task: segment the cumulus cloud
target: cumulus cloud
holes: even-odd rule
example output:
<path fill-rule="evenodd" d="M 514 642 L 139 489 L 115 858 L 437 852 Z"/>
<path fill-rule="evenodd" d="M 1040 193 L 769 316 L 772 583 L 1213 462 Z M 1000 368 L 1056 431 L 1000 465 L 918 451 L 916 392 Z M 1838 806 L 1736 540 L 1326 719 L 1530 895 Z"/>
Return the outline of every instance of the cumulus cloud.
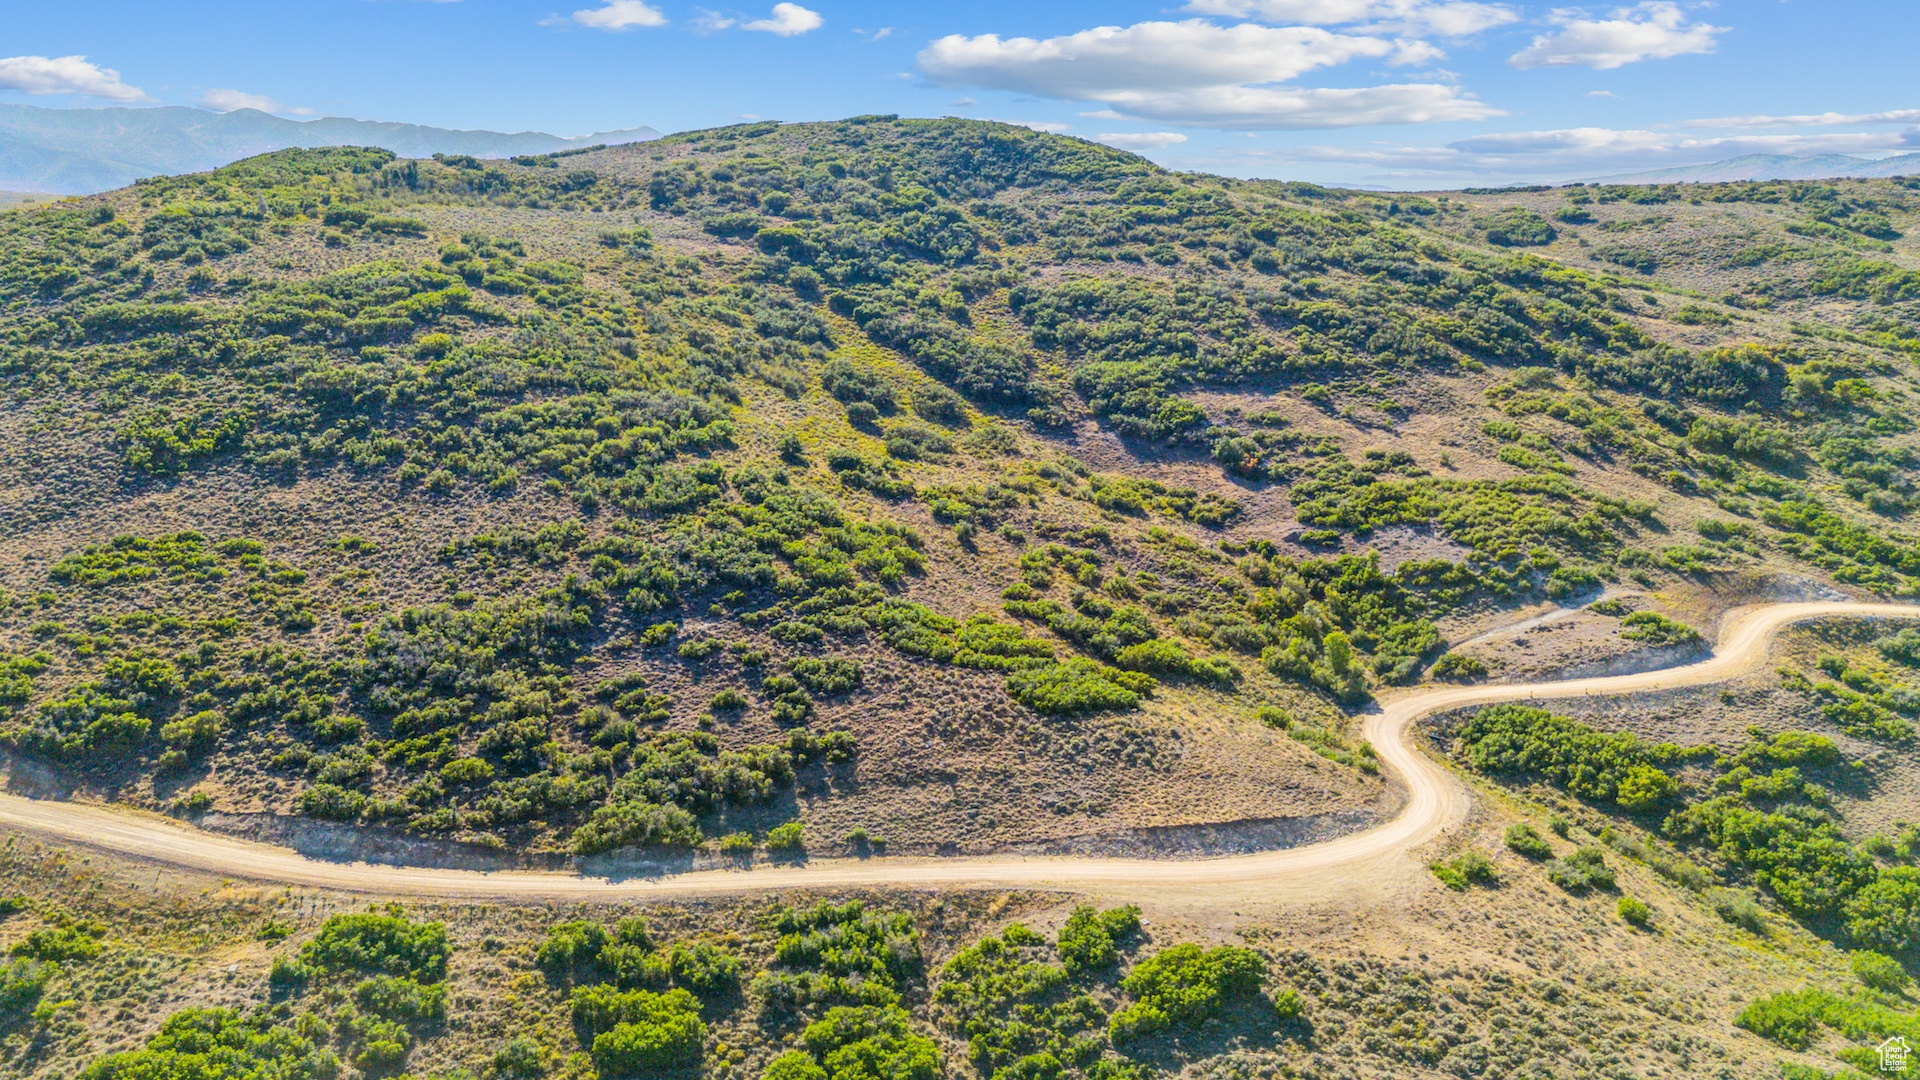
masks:
<path fill-rule="evenodd" d="M 1286 81 L 1315 69 L 1359 58 L 1387 58 L 1395 52 L 1395 43 L 1379 38 L 1338 34 L 1310 27 L 1273 28 L 1251 25 L 1221 27 L 1204 19 L 1175 22 L 1146 22 L 1127 27 L 1105 26 L 1053 38 L 950 35 L 933 41 L 918 57 L 921 69 L 936 83 L 979 86 L 1058 98 L 1100 100 L 1120 92 L 1184 90 L 1241 83 Z"/>
<path fill-rule="evenodd" d="M 1148 150 L 1161 149 L 1189 141 L 1189 136 L 1175 132 L 1139 132 L 1137 133 L 1104 133 L 1094 136 L 1096 141 L 1120 148 L 1131 150 Z"/>
<path fill-rule="evenodd" d="M 232 89 L 209 89 L 200 96 L 197 103 L 206 108 L 220 112 L 229 112 L 248 109 L 275 114 L 311 115 L 312 109 L 291 107 L 269 96 Z"/>
<path fill-rule="evenodd" d="M 117 70 L 97 66 L 80 54 L 55 58 L 33 55 L 0 58 L 0 90 L 12 90 L 36 95 L 77 94 L 124 102 L 141 102 L 151 100 L 143 91 L 124 82 Z"/>
<path fill-rule="evenodd" d="M 1104 98 L 1117 116 L 1238 130 L 1297 130 L 1400 123 L 1419 123 L 1484 119 L 1504 114 L 1498 109 L 1462 94 L 1456 87 L 1439 84 L 1396 84 L 1361 88 L 1331 88 L 1223 87 L 1171 93 L 1117 93 Z"/>
<path fill-rule="evenodd" d="M 1718 36 L 1730 29 L 1701 22 L 1688 23 L 1678 4 L 1667 0 L 1648 0 L 1637 5 L 1615 10 L 1611 19 L 1590 19 L 1573 10 L 1555 11 L 1552 20 L 1560 26 L 1556 32 L 1536 37 L 1529 47 L 1508 58 L 1513 67 L 1585 66 L 1604 71 L 1645 60 L 1714 52 Z"/>
<path fill-rule="evenodd" d="M 1260 19 L 1268 22 L 1319 25 L 1369 24 L 1387 32 L 1449 36 L 1466 36 L 1519 20 L 1519 15 L 1506 5 L 1454 0 L 1188 0 L 1186 10 L 1201 14 Z"/>
<path fill-rule="evenodd" d="M 610 31 L 623 31 L 639 27 L 658 27 L 666 25 L 667 18 L 660 10 L 641 0 L 606 0 L 601 7 L 577 10 L 565 18 L 556 16 L 545 21 L 549 24 L 568 22 L 595 29 Z"/>
<path fill-rule="evenodd" d="M 944 85 L 977 87 L 1108 105 L 1100 116 L 1138 118 L 1178 124 L 1257 129 L 1277 129 L 1482 118 L 1499 112 L 1449 86 L 1422 84 L 1344 89 L 1297 89 L 1274 86 L 1314 70 L 1360 58 L 1393 64 L 1427 62 L 1439 51 L 1422 41 L 1336 33 L 1316 27 L 1219 26 L 1204 19 L 1146 22 L 1127 27 L 1101 27 L 1047 39 L 952 35 L 936 40 L 919 54 L 919 68 L 931 81 Z"/>
<path fill-rule="evenodd" d="M 742 23 L 742 29 L 776 34 L 780 36 L 796 36 L 820 28 L 824 23 L 823 16 L 796 3 L 782 2 L 774 5 L 771 17 Z"/>

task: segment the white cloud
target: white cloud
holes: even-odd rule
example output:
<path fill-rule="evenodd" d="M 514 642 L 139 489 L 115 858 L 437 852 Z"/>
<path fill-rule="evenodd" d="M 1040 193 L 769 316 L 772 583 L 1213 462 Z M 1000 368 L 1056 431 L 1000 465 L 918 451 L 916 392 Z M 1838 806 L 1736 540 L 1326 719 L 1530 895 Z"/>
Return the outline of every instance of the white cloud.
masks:
<path fill-rule="evenodd" d="M 1059 99 L 1098 102 L 1108 107 L 1090 115 L 1103 119 L 1130 118 L 1177 124 L 1244 129 L 1294 129 L 1487 118 L 1502 113 L 1447 86 L 1429 83 L 1339 89 L 1297 89 L 1272 85 L 1323 67 L 1361 58 L 1396 63 L 1432 60 L 1439 52 L 1424 42 L 1342 34 L 1314 27 L 1219 26 L 1203 19 L 1175 22 L 1147 22 L 1128 27 L 1101 27 L 1050 39 L 950 36 L 933 41 L 918 57 L 921 71 L 937 84 L 980 87 Z"/>
<path fill-rule="evenodd" d="M 1612 91 L 1606 90 L 1594 90 L 1586 92 L 1586 96 L 1595 98 L 1620 99 L 1620 95 Z"/>
<path fill-rule="evenodd" d="M 1454 0 L 1189 0 L 1184 9 L 1201 14 L 1260 19 L 1265 21 L 1317 25 L 1344 25 L 1368 23 L 1388 32 L 1464 36 L 1517 21 L 1520 16 L 1506 5 Z"/>
<path fill-rule="evenodd" d="M 1244 130 L 1299 130 L 1385 124 L 1477 120 L 1505 114 L 1501 110 L 1461 94 L 1457 88 L 1440 84 L 1400 84 L 1358 88 L 1218 87 L 1186 92 L 1114 94 L 1104 98 L 1119 116 L 1211 127 Z"/>
<path fill-rule="evenodd" d="M 1372 37 L 1343 35 L 1308 27 L 1219 26 L 1203 19 L 1175 22 L 1146 22 L 1127 27 L 1105 26 L 1044 40 L 1020 37 L 950 35 L 933 41 L 918 57 L 921 69 L 935 82 L 951 85 L 971 85 L 1058 98 L 1100 100 L 1119 92 L 1182 90 L 1288 80 L 1318 68 L 1358 58 L 1386 58 L 1396 53 L 1394 42 Z"/>
<path fill-rule="evenodd" d="M 98 66 L 80 55 L 52 58 L 34 55 L 0 58 L 0 90 L 12 90 L 36 95 L 73 94 L 92 96 L 120 102 L 141 102 L 151 100 L 143 91 L 124 82 L 116 70 Z"/>
<path fill-rule="evenodd" d="M 738 20 L 704 8 L 695 8 L 697 14 L 693 22 L 694 29 L 698 32 L 705 33 L 722 31 L 731 28 L 737 24 Z"/>
<path fill-rule="evenodd" d="M 1617 9 L 1610 20 L 1584 19 L 1576 9 L 1557 9 L 1552 18 L 1560 28 L 1556 33 L 1536 37 L 1529 47 L 1509 57 L 1509 64 L 1519 68 L 1554 66 L 1585 66 L 1605 71 L 1639 61 L 1714 52 L 1718 36 L 1730 29 L 1701 22 L 1687 23 L 1679 5 L 1669 0 L 1647 0 L 1635 6 Z"/>
<path fill-rule="evenodd" d="M 565 19 L 556 16 L 545 21 L 549 25 L 568 21 L 590 28 L 611 31 L 623 31 L 638 27 L 658 27 L 666 25 L 667 19 L 660 10 L 641 0 L 606 0 L 602 7 L 577 10 Z"/>
<path fill-rule="evenodd" d="M 1189 136 L 1175 132 L 1141 132 L 1139 133 L 1103 133 L 1093 137 L 1096 141 L 1120 148 L 1132 150 L 1150 150 L 1161 149 L 1189 141 Z"/>
<path fill-rule="evenodd" d="M 226 112 L 249 109 L 273 114 L 310 115 L 314 110 L 289 106 L 269 96 L 232 89 L 209 89 L 200 96 L 198 104 L 213 111 Z"/>
<path fill-rule="evenodd" d="M 1769 116 L 1764 115 L 1702 119 L 1687 122 L 1689 127 L 1736 128 L 1791 126 L 1822 126 L 1920 123 L 1920 108 L 1869 113 L 1846 114 L 1835 112 L 1797 115 Z"/>
<path fill-rule="evenodd" d="M 749 21 L 742 24 L 742 29 L 776 34 L 780 36 L 796 36 L 819 28 L 825 23 L 821 14 L 794 3 L 782 2 L 774 5 L 770 18 Z"/>

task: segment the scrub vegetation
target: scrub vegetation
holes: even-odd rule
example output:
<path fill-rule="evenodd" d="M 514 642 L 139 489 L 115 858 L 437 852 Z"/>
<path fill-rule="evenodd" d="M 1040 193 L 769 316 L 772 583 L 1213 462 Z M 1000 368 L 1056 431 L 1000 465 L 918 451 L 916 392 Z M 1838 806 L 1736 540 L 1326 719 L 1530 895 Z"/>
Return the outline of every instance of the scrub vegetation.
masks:
<path fill-rule="evenodd" d="M 1915 196 L 1899 182 L 1564 189 L 1569 215 L 1490 197 L 1395 197 L 1172 175 L 1122 151 L 987 123 L 860 118 L 832 125 L 748 125 L 550 159 L 404 161 L 371 149 L 295 150 L 0 218 L 0 336 L 12 409 L 7 468 L 32 493 L 8 513 L 41 555 L 5 568 L 0 736 L 12 748 L 167 802 L 204 777 L 206 799 L 521 851 L 694 850 L 721 836 L 763 836 L 863 752 L 860 732 L 833 726 L 871 696 L 876 662 L 976 696 L 1066 753 L 1119 717 L 1187 699 L 1248 716 L 1278 704 L 1339 740 L 1336 712 L 1397 683 L 1480 678 L 1475 658 L 1448 654 L 1440 623 L 1461 612 L 1658 578 L 1688 589 L 1767 563 L 1898 596 L 1920 581 L 1920 550 L 1900 527 L 1911 491 L 1906 371 L 1915 339 L 1898 238 Z M 1678 202 L 1820 222 L 1673 311 L 1643 282 L 1552 256 L 1613 208 Z M 1366 421 L 1363 386 L 1421 399 L 1454 382 L 1474 398 L 1487 464 L 1462 471 L 1370 437 L 1422 408 L 1382 397 Z M 338 530 L 322 537 L 241 510 L 276 492 L 301 492 Z M 1655 611 L 1634 611 L 1619 630 L 1630 647 L 1687 644 L 1697 632 Z M 1388 564 L 1366 550 L 1377 533 L 1431 528 L 1447 550 Z M 1803 302 L 1853 305 L 1845 327 L 1785 329 L 1758 314 Z M 1126 453 L 1091 464 L 1064 441 L 1086 420 L 1119 437 Z M 233 506 L 191 531 L 159 526 L 189 492 Z M 1291 532 L 1247 517 L 1249 500 L 1286 515 Z"/>

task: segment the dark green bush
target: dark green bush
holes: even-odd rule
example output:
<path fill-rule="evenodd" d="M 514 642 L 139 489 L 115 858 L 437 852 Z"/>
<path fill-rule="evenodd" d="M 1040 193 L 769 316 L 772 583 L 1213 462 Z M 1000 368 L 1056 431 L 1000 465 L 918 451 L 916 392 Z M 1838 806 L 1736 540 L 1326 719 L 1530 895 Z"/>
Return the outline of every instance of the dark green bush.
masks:
<path fill-rule="evenodd" d="M 1249 950 L 1223 946 L 1208 950 L 1194 944 L 1175 945 L 1137 963 L 1120 985 L 1134 998 L 1133 1003 L 1114 1013 L 1109 1022 L 1109 1035 L 1116 1044 L 1151 1035 L 1174 1023 L 1195 1027 L 1219 1013 L 1230 1001 L 1255 995 L 1266 977 L 1265 961 Z"/>
<path fill-rule="evenodd" d="M 1897 960 L 1885 954 L 1869 951 L 1857 951 L 1851 957 L 1850 966 L 1855 977 L 1868 988 L 1890 994 L 1905 993 L 1913 984 L 1913 979 Z"/>
<path fill-rule="evenodd" d="M 604 1078 L 650 1076 L 658 1071 L 690 1067 L 700 1063 L 706 1031 L 692 996 L 682 989 L 659 994 L 638 990 L 597 1001 L 588 1008 L 586 1021 L 576 995 L 575 1020 L 593 1032 L 590 1057 Z"/>
<path fill-rule="evenodd" d="M 1546 875 L 1549 881 L 1570 892 L 1579 893 L 1593 889 L 1611 890 L 1615 883 L 1615 872 L 1606 863 L 1602 849 L 1592 846 L 1583 846 L 1564 858 L 1555 860 L 1546 867 Z"/>
<path fill-rule="evenodd" d="M 1517 853 L 1535 861 L 1552 857 L 1552 846 L 1530 823 L 1517 823 L 1506 829 L 1505 842 L 1507 847 Z"/>
<path fill-rule="evenodd" d="M 1069 972 L 1095 971 L 1112 966 L 1118 960 L 1118 946 L 1138 932 L 1140 925 L 1140 909 L 1130 906 L 1101 911 L 1089 906 L 1080 906 L 1075 908 L 1059 932 L 1057 946 L 1062 963 Z"/>
<path fill-rule="evenodd" d="M 1059 714 L 1135 708 L 1156 683 L 1150 676 L 1105 667 L 1091 660 L 1076 658 L 1058 664 L 1012 673 L 1006 681 L 1007 692 L 1018 702 L 1040 713 Z"/>
<path fill-rule="evenodd" d="M 1468 682 L 1486 678 L 1488 671 L 1486 665 L 1477 658 L 1451 652 L 1443 655 L 1435 661 L 1430 670 L 1434 678 L 1449 681 Z"/>
<path fill-rule="evenodd" d="M 1498 881 L 1498 871 L 1485 855 L 1476 851 L 1468 851 L 1454 859 L 1430 864 L 1430 871 L 1450 889 L 1457 891 L 1465 891 L 1473 884 L 1491 884 Z"/>
<path fill-rule="evenodd" d="M 1652 912 L 1648 905 L 1638 899 L 1622 896 L 1617 904 L 1618 912 L 1622 919 L 1636 927 L 1644 928 L 1650 924 Z"/>

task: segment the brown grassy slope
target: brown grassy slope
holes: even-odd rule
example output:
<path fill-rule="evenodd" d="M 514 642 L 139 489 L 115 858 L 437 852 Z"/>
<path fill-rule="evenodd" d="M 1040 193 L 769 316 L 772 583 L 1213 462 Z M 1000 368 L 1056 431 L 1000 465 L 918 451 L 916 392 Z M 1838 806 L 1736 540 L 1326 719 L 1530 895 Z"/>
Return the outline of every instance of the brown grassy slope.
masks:
<path fill-rule="evenodd" d="M 1463 842 L 1493 853 L 1500 885 L 1454 894 L 1432 881 L 1403 895 L 1337 898 L 1303 908 L 1242 912 L 1224 924 L 1148 908 L 1136 959 L 1178 942 L 1245 945 L 1268 962 L 1267 994 L 1296 990 L 1305 1002 L 1304 1023 L 1279 1023 L 1255 1010 L 1132 1045 L 1128 1052 L 1157 1075 L 1351 1078 L 1399 1075 L 1527 1076 L 1547 1067 L 1583 1075 L 1772 1077 L 1781 1058 L 1831 1062 L 1830 1045 L 1794 1056 L 1730 1025 L 1733 1014 L 1755 997 L 1807 983 L 1846 988 L 1844 958 L 1778 919 L 1759 936 L 1721 923 L 1696 897 L 1619 854 L 1620 891 L 1649 901 L 1655 913 L 1651 930 L 1634 930 L 1615 916 L 1613 894 L 1570 897 L 1542 880 L 1538 866 L 1498 849 L 1498 832 L 1514 816 L 1542 822 L 1543 808 L 1495 799 Z M 28 908 L 0 923 L 0 946 L 16 942 L 60 912 L 108 926 L 100 958 L 66 964 L 44 996 L 63 1003 L 39 1020 L 15 1018 L 0 1048 L 0 1068 L 19 1077 L 64 1078 L 105 1053 L 137 1047 L 169 1014 L 195 1005 L 245 1008 L 268 999 L 267 973 L 276 958 L 291 957 L 329 915 L 366 910 L 375 898 L 248 887 L 20 841 L 0 852 L 0 887 L 29 899 Z M 407 1063 L 413 1076 L 483 1070 L 493 1052 L 515 1036 L 531 1037 L 561 1061 L 578 1049 L 561 992 L 538 973 L 532 956 L 548 925 L 645 915 L 657 941 L 709 940 L 745 958 L 747 978 L 769 961 L 775 938 L 759 923 L 765 900 L 617 908 L 411 904 L 410 917 L 446 921 L 453 946 L 448 1023 L 422 1039 Z M 924 894 L 865 898 L 876 910 L 908 912 L 923 936 L 924 972 L 904 987 L 915 1028 L 940 1042 L 952 1077 L 972 1077 L 964 1043 L 937 1026 L 927 1001 L 943 963 L 961 948 L 1017 919 L 1051 938 L 1076 898 L 1045 894 Z M 707 1010 L 706 1075 L 754 1077 L 783 1047 L 784 1028 L 759 1012 L 749 995 Z M 1097 996 L 1106 1009 L 1126 1002 L 1111 985 Z M 1575 825 L 1574 841 L 1593 842 L 1586 825 Z M 786 895 L 784 903 L 805 905 L 818 898 Z"/>

